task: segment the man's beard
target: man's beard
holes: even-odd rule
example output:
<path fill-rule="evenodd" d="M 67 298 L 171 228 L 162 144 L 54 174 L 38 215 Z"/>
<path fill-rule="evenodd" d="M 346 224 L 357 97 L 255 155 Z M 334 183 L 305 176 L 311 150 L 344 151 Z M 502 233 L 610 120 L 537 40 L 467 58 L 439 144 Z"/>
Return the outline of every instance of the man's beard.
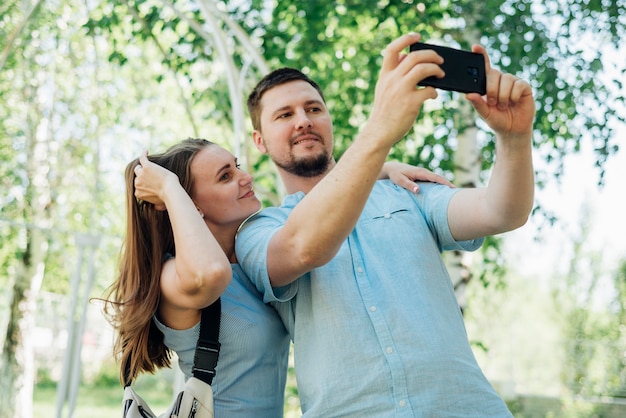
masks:
<path fill-rule="evenodd" d="M 326 152 L 324 152 L 315 157 L 303 159 L 292 159 L 287 162 L 283 162 L 274 160 L 274 163 L 279 167 L 289 173 L 302 177 L 315 177 L 324 174 L 327 170 L 330 163 L 330 159 Z"/>

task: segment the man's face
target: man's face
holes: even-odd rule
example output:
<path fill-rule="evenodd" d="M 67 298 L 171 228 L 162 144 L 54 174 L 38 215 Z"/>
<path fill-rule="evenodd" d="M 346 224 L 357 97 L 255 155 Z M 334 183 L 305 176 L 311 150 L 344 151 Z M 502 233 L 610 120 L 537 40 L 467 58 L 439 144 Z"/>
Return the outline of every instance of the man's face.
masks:
<path fill-rule="evenodd" d="M 297 80 L 274 87 L 265 92 L 261 100 L 261 113 L 260 122 L 261 130 L 253 132 L 253 138 L 258 149 L 263 153 L 267 153 L 278 167 L 292 174 L 305 177 L 312 177 L 320 175 L 326 172 L 332 159 L 333 141 L 332 122 L 325 104 L 316 89 L 305 81 Z"/>

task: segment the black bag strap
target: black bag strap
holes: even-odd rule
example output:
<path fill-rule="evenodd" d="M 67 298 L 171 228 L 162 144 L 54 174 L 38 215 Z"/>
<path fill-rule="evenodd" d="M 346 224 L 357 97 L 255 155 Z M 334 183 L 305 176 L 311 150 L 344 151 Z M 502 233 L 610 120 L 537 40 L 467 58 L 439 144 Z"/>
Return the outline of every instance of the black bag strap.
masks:
<path fill-rule="evenodd" d="M 219 333 L 221 314 L 221 301 L 219 297 L 214 303 L 202 310 L 199 335 L 194 357 L 194 365 L 192 369 L 193 376 L 210 385 L 215 375 L 215 370 L 217 363 L 221 344 L 219 342 Z M 127 382 L 130 370 L 130 359 L 126 363 L 124 375 Z M 125 386 L 130 386 L 132 382 L 128 382 Z"/>
<path fill-rule="evenodd" d="M 221 301 L 219 297 L 214 303 L 202 310 L 199 338 L 196 347 L 192 372 L 193 376 L 210 385 L 215 375 L 215 370 L 217 363 L 221 344 L 219 342 L 219 333 L 221 314 Z"/>

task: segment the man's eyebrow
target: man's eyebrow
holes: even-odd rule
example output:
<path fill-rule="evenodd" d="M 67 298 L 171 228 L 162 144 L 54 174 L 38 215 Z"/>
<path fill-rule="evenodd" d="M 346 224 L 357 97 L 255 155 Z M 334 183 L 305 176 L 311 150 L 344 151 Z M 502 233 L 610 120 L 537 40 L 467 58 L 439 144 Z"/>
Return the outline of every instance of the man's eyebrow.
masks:
<path fill-rule="evenodd" d="M 309 105 L 314 104 L 322 105 L 324 104 L 323 101 L 322 101 L 318 99 L 313 99 L 305 102 L 305 105 Z"/>
<path fill-rule="evenodd" d="M 312 99 L 304 102 L 304 106 L 309 106 L 314 104 L 323 106 L 324 102 L 318 99 Z M 276 109 L 271 113 L 274 114 L 279 113 L 290 109 L 293 108 L 293 105 L 286 105 Z"/>
<path fill-rule="evenodd" d="M 290 105 L 287 105 L 283 106 L 274 110 L 273 110 L 272 114 L 280 113 L 281 112 L 291 109 L 292 106 Z"/>

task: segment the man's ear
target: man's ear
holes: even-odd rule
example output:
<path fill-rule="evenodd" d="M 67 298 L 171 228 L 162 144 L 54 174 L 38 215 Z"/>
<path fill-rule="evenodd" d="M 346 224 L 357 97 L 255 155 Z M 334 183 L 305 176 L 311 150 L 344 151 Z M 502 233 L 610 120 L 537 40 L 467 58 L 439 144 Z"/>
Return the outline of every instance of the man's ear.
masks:
<path fill-rule="evenodd" d="M 266 154 L 267 154 L 267 148 L 266 148 L 261 134 L 258 130 L 254 130 L 252 133 L 252 138 L 254 143 L 256 147 L 261 153 Z"/>

